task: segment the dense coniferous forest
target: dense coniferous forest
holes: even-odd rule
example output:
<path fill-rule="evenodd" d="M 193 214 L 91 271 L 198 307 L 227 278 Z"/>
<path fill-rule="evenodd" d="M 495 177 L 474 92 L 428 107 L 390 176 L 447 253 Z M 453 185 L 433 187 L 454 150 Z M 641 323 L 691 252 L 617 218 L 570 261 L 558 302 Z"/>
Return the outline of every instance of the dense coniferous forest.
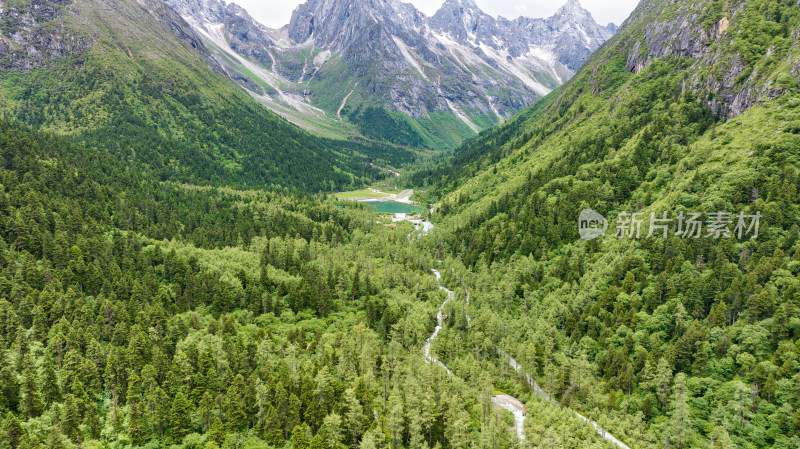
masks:
<path fill-rule="evenodd" d="M 66 135 L 108 152 L 154 174 L 163 180 L 242 187 L 285 187 L 304 192 L 336 191 L 355 188 L 388 176 L 384 167 L 401 167 L 416 159 L 412 150 L 373 142 L 336 140 L 318 137 L 293 125 L 268 110 L 224 76 L 209 58 L 194 48 L 203 44 L 189 39 L 176 18 L 156 9 L 166 7 L 158 0 L 139 2 L 120 0 L 113 9 L 90 1 L 52 2 L 48 0 L 32 0 L 8 5 L 22 11 L 0 16 L 0 31 L 8 35 L 57 33 L 53 39 L 70 40 L 72 45 L 89 47 L 83 51 L 41 61 L 25 56 L 15 65 L 8 61 L 13 52 L 0 53 L 0 116 L 7 121 L 23 123 L 34 128 Z M 46 53 L 53 50 L 34 42 L 34 53 Z M 78 29 L 70 22 L 80 20 Z"/>
<path fill-rule="evenodd" d="M 627 25 L 566 84 L 507 123 L 474 138 L 436 164 L 395 180 L 421 190 L 416 199 L 436 204 L 429 215 L 436 227 L 426 234 L 405 221 L 395 222 L 363 205 L 338 201 L 328 194 L 386 177 L 385 168 L 414 163 L 416 154 L 404 148 L 319 139 L 266 112 L 171 34 L 147 54 L 147 33 L 168 30 L 161 21 L 122 14 L 141 7 L 120 0 L 117 23 L 87 13 L 94 3 L 77 1 L 69 6 L 89 17 L 87 34 L 102 37 L 99 24 L 113 23 L 117 32 L 80 58 L 26 71 L 2 70 L 0 150 L 0 449 L 57 448 L 291 449 L 578 448 L 617 447 L 574 413 L 579 412 L 632 448 L 797 448 L 800 438 L 800 4 L 787 0 L 642 2 Z M 703 234 L 646 232 L 652 215 L 730 212 L 730 235 Z M 577 221 L 583 209 L 594 209 L 609 219 L 605 237 L 583 241 Z M 687 25 L 706 40 L 672 39 L 673 53 L 654 54 L 660 32 L 679 32 Z M 528 410 L 519 438 L 515 416 L 494 402 L 503 393 L 519 399 Z M 614 234 L 630 213 L 642 214 L 644 225 L 640 238 Z M 759 229 L 734 230 L 738 213 L 760 217 Z M 429 361 L 423 348 L 440 319 Z M 10 19 L 3 15 L 0 30 L 9 30 Z"/>
<path fill-rule="evenodd" d="M 493 392 L 464 385 L 423 360 L 419 347 L 434 324 L 434 315 L 442 296 L 428 270 L 431 260 L 407 245 L 412 226 L 390 227 L 375 223 L 376 215 L 363 207 L 278 191 L 245 191 L 178 184 L 146 176 L 99 150 L 4 123 L 0 127 L 2 163 L 2 283 L 0 347 L 3 422 L 0 434 L 3 447 L 156 447 L 174 444 L 185 447 L 346 447 L 360 443 L 360 447 L 451 445 L 461 447 L 478 433 L 496 441 L 510 440 L 503 423 L 485 405 Z"/>
<path fill-rule="evenodd" d="M 645 24 L 633 24 L 594 57 L 571 82 L 507 125 L 475 138 L 454 170 L 445 166 L 419 174 L 442 198 L 433 221 L 443 222 L 436 248 L 462 261 L 464 282 L 471 296 L 471 326 L 458 317 L 466 312 L 455 303 L 440 346 L 443 360 L 461 377 L 503 366 L 499 355 L 488 361 L 475 348 L 497 345 L 512 354 L 562 404 L 586 413 L 631 447 L 796 447 L 800 442 L 800 314 L 800 258 L 798 188 L 800 184 L 800 90 L 791 70 L 797 64 L 799 6 L 793 2 L 756 1 L 739 4 L 714 2 L 706 22 L 711 25 L 738 9 L 736 19 L 714 45 L 728 57 L 742 51 L 743 80 L 771 79 L 776 95 L 727 120 L 714 110 L 709 91 L 691 92 L 687 87 L 694 79 L 715 73 L 718 68 L 679 56 L 656 59 L 637 73 L 631 73 L 625 56 L 626 37 L 637 41 Z M 703 231 L 699 239 L 669 232 L 647 238 L 651 213 L 680 213 L 722 211 L 762 216 L 758 236 L 718 238 Z M 610 228 L 603 239 L 582 241 L 576 226 L 580 212 L 588 207 L 607 215 Z M 531 444 L 547 447 L 574 447 L 558 426 L 527 421 Z M 625 213 L 641 212 L 644 223 L 641 238 L 614 237 Z M 528 388 L 514 375 L 504 387 L 522 393 Z M 650 20 L 670 20 L 676 12 L 665 9 Z"/>
<path fill-rule="evenodd" d="M 385 146 L 319 138 L 295 127 L 231 88 L 235 101 L 218 99 L 216 104 L 196 93 L 194 84 L 170 77 L 161 78 L 149 75 L 145 66 L 140 79 L 132 83 L 97 67 L 81 65 L 79 73 L 73 73 L 72 61 L 55 70 L 68 72 L 59 78 L 43 74 L 12 77 L 16 85 L 13 96 L 22 100 L 12 102 L 6 117 L 34 127 L 68 132 L 80 140 L 113 153 L 121 158 L 139 162 L 162 178 L 197 183 L 212 183 L 240 186 L 289 186 L 301 191 L 333 191 L 356 187 L 385 176 L 385 172 L 370 165 L 372 161 L 382 165 L 398 166 L 410 162 L 413 157 L 409 150 L 393 148 L 390 152 Z M 99 99 L 84 103 L 82 99 L 99 94 Z M 212 77 L 201 82 L 220 82 Z M 131 107 L 131 102 L 141 102 L 141 106 Z"/>

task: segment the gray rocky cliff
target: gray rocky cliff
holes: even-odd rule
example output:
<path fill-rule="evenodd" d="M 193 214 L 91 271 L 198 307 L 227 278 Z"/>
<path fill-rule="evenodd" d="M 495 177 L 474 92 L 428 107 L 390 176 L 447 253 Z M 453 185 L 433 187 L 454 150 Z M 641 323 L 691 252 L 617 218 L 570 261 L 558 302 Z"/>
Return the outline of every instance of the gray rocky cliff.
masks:
<path fill-rule="evenodd" d="M 731 3 L 726 10 L 713 10 L 713 2 L 707 0 L 696 3 L 667 4 L 650 0 L 645 0 L 627 22 L 648 24 L 637 31 L 642 36 L 630 44 L 626 63 L 628 70 L 638 74 L 657 59 L 669 57 L 684 58 L 698 62 L 689 70 L 683 91 L 701 95 L 715 114 L 725 118 L 735 117 L 765 98 L 775 98 L 785 90 L 775 85 L 764 68 L 754 67 L 746 61 L 736 48 L 736 31 L 730 32 L 750 4 L 749 2 Z M 786 30 L 793 36 L 794 46 L 800 45 L 800 29 Z M 794 67 L 794 76 L 800 75 L 800 63 Z M 774 51 L 770 48 L 765 56 Z"/>
<path fill-rule="evenodd" d="M 27 71 L 46 65 L 55 60 L 82 53 L 91 48 L 91 41 L 85 38 L 69 32 L 58 20 L 71 4 L 71 0 L 34 0 L 26 7 L 0 5 L 0 68 Z"/>
<path fill-rule="evenodd" d="M 264 100 L 269 107 L 303 109 L 299 102 L 315 107 L 327 107 L 328 115 L 335 115 L 342 99 L 349 98 L 345 114 L 363 107 L 378 107 L 390 112 L 399 112 L 415 120 L 429 120 L 434 114 L 454 115 L 474 133 L 510 117 L 570 78 L 591 53 L 613 35 L 616 26 L 599 26 L 577 0 L 569 0 L 554 16 L 544 19 L 517 18 L 513 20 L 492 17 L 480 10 L 473 0 L 447 0 L 435 15 L 427 17 L 410 4 L 395 0 L 309 0 L 295 8 L 288 25 L 278 30 L 268 29 L 254 20 L 240 7 L 217 0 L 164 0 L 220 50 L 218 59 L 232 78 L 243 80 L 249 77 L 238 66 L 255 61 L 262 66 L 254 68 L 271 89 L 260 89 L 252 85 L 260 82 L 244 82 L 248 89 L 271 97 Z M 339 101 L 328 100 L 335 88 Z"/>

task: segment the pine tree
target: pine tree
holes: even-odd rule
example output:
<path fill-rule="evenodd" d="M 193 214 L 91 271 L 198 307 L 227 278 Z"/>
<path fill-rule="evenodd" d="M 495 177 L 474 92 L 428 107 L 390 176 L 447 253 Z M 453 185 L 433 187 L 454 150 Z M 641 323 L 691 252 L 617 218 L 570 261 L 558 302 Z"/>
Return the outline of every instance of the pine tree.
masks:
<path fill-rule="evenodd" d="M 748 298 L 747 309 L 749 323 L 754 323 L 771 315 L 778 295 L 777 290 L 771 282 L 765 286 L 756 294 Z"/>
<path fill-rule="evenodd" d="M 726 314 L 727 310 L 727 305 L 723 302 L 717 302 L 712 307 L 707 318 L 708 318 L 708 324 L 709 328 L 719 327 L 722 328 L 726 326 L 727 320 Z"/>
<path fill-rule="evenodd" d="M 56 370 L 55 359 L 46 351 L 43 361 L 41 376 L 41 386 L 40 390 L 42 399 L 45 404 L 53 404 L 61 401 L 61 395 Z"/>
<path fill-rule="evenodd" d="M 65 449 L 66 447 L 63 441 L 61 433 L 58 430 L 56 426 L 52 426 L 45 446 L 49 449 Z"/>
<path fill-rule="evenodd" d="M 352 282 L 351 293 L 351 300 L 355 300 L 361 296 L 360 270 L 359 268 L 355 274 Z"/>
<path fill-rule="evenodd" d="M 733 396 L 725 407 L 726 412 L 733 417 L 732 423 L 735 429 L 742 433 L 749 425 L 749 420 L 753 417 L 751 389 L 741 381 L 735 383 Z"/>
<path fill-rule="evenodd" d="M 112 405 L 109 411 L 109 416 L 108 420 L 112 427 L 114 431 L 117 442 L 119 441 L 119 434 L 122 430 L 123 421 L 120 415 L 120 411 L 118 403 L 118 397 L 115 389 L 112 389 Z"/>
<path fill-rule="evenodd" d="M 786 340 L 789 336 L 789 324 L 790 318 L 796 316 L 796 311 L 794 305 L 788 301 L 777 308 L 775 315 L 773 316 L 772 331 L 773 339 L 775 346 L 779 345 L 781 341 Z"/>
<path fill-rule="evenodd" d="M 320 432 L 323 436 L 324 442 L 327 448 L 334 449 L 338 448 L 341 444 L 340 442 L 342 438 L 342 432 L 341 428 L 342 422 L 341 416 L 335 413 L 333 413 L 328 415 L 324 418 L 322 427 L 321 427 Z"/>
<path fill-rule="evenodd" d="M 17 378 L 11 365 L 5 361 L 4 351 L 0 351 L 0 409 L 9 410 L 16 410 L 19 403 L 20 390 Z"/>
<path fill-rule="evenodd" d="M 348 429 L 349 429 L 350 439 L 353 449 L 356 449 L 361 428 L 361 421 L 363 412 L 362 407 L 355 394 L 355 391 L 353 387 L 346 389 L 343 398 L 343 404 L 346 411 L 345 414 L 345 423 Z"/>
<path fill-rule="evenodd" d="M 401 439 L 404 427 L 404 414 L 402 398 L 399 396 L 399 392 L 395 391 L 388 397 L 388 413 L 387 422 L 392 438 L 392 448 L 397 449 L 400 447 Z"/>
<path fill-rule="evenodd" d="M 16 415 L 9 413 L 7 417 L 6 417 L 0 430 L 0 440 L 6 443 L 11 448 L 16 448 L 20 443 L 26 434 Z"/>
<path fill-rule="evenodd" d="M 181 390 L 176 395 L 172 403 L 172 406 L 170 410 L 170 420 L 171 434 L 179 441 L 192 430 L 191 415 L 191 405 L 186 396 Z"/>
<path fill-rule="evenodd" d="M 289 429 L 286 423 L 288 403 L 288 393 L 283 382 L 279 382 L 276 387 L 275 390 L 274 402 L 277 416 L 278 416 L 278 425 L 281 430 L 282 428 L 282 441 L 288 438 Z M 288 368 L 284 369 L 286 365 L 284 361 L 279 365 L 278 372 L 282 373 L 281 377 L 288 376 L 288 374 L 282 374 L 288 372 Z"/>
<path fill-rule="evenodd" d="M 327 444 L 321 432 L 318 432 L 312 439 L 309 445 L 309 449 L 330 449 Z"/>
<path fill-rule="evenodd" d="M 216 442 L 217 444 L 221 444 L 227 432 L 224 425 L 218 415 L 212 421 L 211 427 L 208 433 L 209 440 Z"/>
<path fill-rule="evenodd" d="M 243 375 L 238 374 L 229 388 L 225 396 L 226 406 L 226 420 L 228 425 L 231 430 L 238 430 L 244 428 L 248 423 L 247 403 L 246 394 L 246 387 Z"/>
<path fill-rule="evenodd" d="M 324 418 L 331 408 L 334 394 L 333 387 L 333 378 L 328 367 L 325 364 L 318 372 L 314 379 L 315 383 L 313 393 L 313 399 L 314 403 L 306 407 L 305 414 L 305 421 L 310 425 L 312 429 L 319 429 L 322 423 Z"/>
<path fill-rule="evenodd" d="M 719 426 L 715 426 L 710 435 L 711 449 L 733 449 L 736 447 L 731 440 L 728 431 L 724 429 Z"/>
<path fill-rule="evenodd" d="M 688 446 L 692 433 L 692 426 L 688 403 L 688 395 L 686 389 L 686 377 L 684 373 L 680 373 L 674 378 L 673 394 L 672 396 L 669 425 L 667 431 L 667 446 L 671 447 L 675 446 L 681 449 L 685 446 Z"/>
<path fill-rule="evenodd" d="M 263 434 L 265 432 L 268 412 L 271 407 L 270 392 L 266 385 L 259 378 L 256 385 L 256 405 L 258 409 L 258 414 L 256 420 L 256 429 Z"/>
<path fill-rule="evenodd" d="M 310 429 L 306 423 L 302 425 L 298 425 L 293 428 L 291 442 L 292 440 L 292 449 L 309 449 L 311 442 Z"/>
<path fill-rule="evenodd" d="M 448 441 L 453 449 L 466 449 L 468 442 L 468 431 L 470 420 L 469 414 L 461 408 L 462 402 L 460 395 L 456 394 L 451 398 L 446 414 L 446 427 L 445 432 Z"/>
<path fill-rule="evenodd" d="M 150 400 L 151 419 L 154 427 L 154 431 L 157 431 L 159 435 L 163 435 L 167 429 L 169 423 L 171 411 L 170 400 L 163 388 L 157 387 L 153 396 Z"/>
<path fill-rule="evenodd" d="M 378 444 L 379 438 L 376 433 L 371 430 L 366 432 L 363 437 L 360 445 L 360 449 L 378 449 Z"/>
<path fill-rule="evenodd" d="M 679 337 L 683 335 L 687 327 L 687 322 L 688 318 L 685 308 L 681 302 L 677 302 L 677 303 L 673 312 L 673 336 Z"/>
<path fill-rule="evenodd" d="M 134 445 L 140 445 L 149 440 L 148 424 L 142 410 L 140 403 L 134 402 L 129 404 L 128 419 L 128 428 L 129 434 Z"/>
<path fill-rule="evenodd" d="M 284 421 L 284 427 L 288 429 L 292 429 L 301 424 L 301 412 L 302 404 L 298 397 L 293 393 L 290 394 Z M 288 435 L 285 435 L 285 438 L 288 439 Z"/>
<path fill-rule="evenodd" d="M 283 432 L 281 426 L 280 418 L 274 406 L 270 406 L 266 414 L 264 432 L 264 439 L 270 444 L 274 446 L 282 446 L 284 442 L 283 437 Z"/>
<path fill-rule="evenodd" d="M 622 290 L 624 293 L 629 294 L 633 292 L 635 285 L 635 277 L 632 272 L 628 272 L 623 282 L 622 286 Z"/>
<path fill-rule="evenodd" d="M 202 424 L 203 432 L 206 432 L 210 429 L 213 410 L 214 410 L 216 405 L 214 400 L 210 393 L 207 390 L 203 395 L 200 401 L 198 408 L 198 415 Z"/>
<path fill-rule="evenodd" d="M 661 358 L 656 369 L 656 373 L 653 381 L 656 393 L 661 403 L 663 409 L 666 410 L 669 398 L 672 379 L 672 371 L 666 358 Z"/>
<path fill-rule="evenodd" d="M 98 404 L 89 404 L 85 409 L 84 419 L 84 423 L 89 431 L 90 438 L 96 440 L 100 438 L 101 428 L 102 430 L 102 424 L 100 418 L 100 412 Z"/>
<path fill-rule="evenodd" d="M 439 412 L 434 393 L 429 385 L 428 385 L 422 394 L 420 405 L 419 414 L 423 425 L 427 430 L 428 438 L 428 446 L 432 448 L 433 428 L 434 422 Z"/>
<path fill-rule="evenodd" d="M 42 404 L 41 404 L 35 372 L 29 357 L 26 357 L 27 361 L 23 363 L 26 365 L 23 377 L 23 381 L 21 387 L 21 392 L 22 400 L 20 404 L 21 411 L 29 418 L 37 417 L 42 411 Z"/>
<path fill-rule="evenodd" d="M 73 394 L 67 394 L 65 397 L 64 404 L 62 408 L 61 417 L 60 421 L 64 435 L 72 441 L 78 441 L 79 435 L 79 426 L 81 422 L 81 417 L 76 398 Z"/>

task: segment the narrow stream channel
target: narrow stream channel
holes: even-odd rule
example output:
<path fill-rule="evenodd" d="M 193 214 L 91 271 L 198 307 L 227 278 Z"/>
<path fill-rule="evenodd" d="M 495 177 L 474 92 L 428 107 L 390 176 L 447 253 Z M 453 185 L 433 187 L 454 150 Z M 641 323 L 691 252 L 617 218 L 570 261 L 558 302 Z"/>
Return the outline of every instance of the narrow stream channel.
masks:
<path fill-rule="evenodd" d="M 525 439 L 524 434 L 524 422 L 526 411 L 524 404 L 518 399 L 506 394 L 493 397 L 492 402 L 498 406 L 511 412 L 515 418 L 515 430 L 518 437 L 521 440 Z M 445 317 L 443 311 L 447 303 L 454 299 L 455 293 L 440 284 L 439 288 L 447 293 L 447 298 L 440 306 L 437 313 L 437 324 L 433 332 L 426 340 L 424 347 L 424 354 L 426 362 L 439 364 L 442 367 L 452 376 L 453 374 L 446 365 L 435 357 L 430 355 L 430 350 L 434 340 L 442 328 Z M 437 281 L 441 281 L 441 273 L 435 269 L 431 269 Z M 467 315 L 468 326 L 471 321 L 469 315 Z M 467 305 L 469 301 L 469 294 L 467 294 Z"/>
<path fill-rule="evenodd" d="M 521 440 L 525 439 L 524 432 L 524 422 L 526 415 L 526 409 L 520 400 L 512 396 L 503 394 L 504 395 L 499 395 L 492 398 L 492 402 L 502 408 L 509 411 L 514 415 L 515 421 L 515 430 L 518 437 Z"/>
<path fill-rule="evenodd" d="M 425 361 L 435 363 L 443 367 L 452 377 L 452 373 L 447 366 L 435 357 L 430 355 L 430 350 L 434 340 L 442 328 L 445 317 L 443 313 L 444 308 L 448 302 L 454 299 L 455 293 L 440 285 L 439 288 L 447 293 L 447 298 L 440 306 L 437 313 L 437 324 L 433 332 L 426 340 L 424 347 Z M 442 277 L 438 270 L 433 269 L 434 276 L 436 277 L 437 281 Z"/>
<path fill-rule="evenodd" d="M 518 373 L 523 374 L 529 387 L 533 390 L 536 395 L 556 405 L 561 406 L 561 404 L 544 391 L 540 387 L 530 375 L 526 373 L 519 363 L 512 357 L 500 349 L 495 347 L 498 353 L 508 361 L 510 366 L 515 369 Z M 592 425 L 598 435 L 614 444 L 621 449 L 631 449 L 626 445 L 602 428 L 596 422 L 589 419 L 576 411 L 572 410 L 572 412 L 586 423 Z"/>
<path fill-rule="evenodd" d="M 517 398 L 504 394 L 492 397 L 492 402 L 498 406 L 511 412 L 515 419 L 515 431 L 520 440 L 525 439 L 524 432 L 524 422 L 526 415 L 525 405 Z M 437 313 L 437 324 L 433 332 L 426 340 L 424 347 L 424 354 L 426 362 L 439 364 L 452 376 L 454 375 L 445 364 L 430 354 L 432 344 L 442 328 L 445 317 L 444 310 L 446 304 L 455 298 L 455 293 L 440 284 L 439 288 L 447 293 L 447 298 L 440 306 Z M 499 348 L 495 346 L 496 351 L 503 357 L 516 372 L 524 375 L 526 382 L 536 395 L 561 407 L 561 404 L 544 391 L 514 358 Z M 574 414 L 588 424 L 592 425 L 598 435 L 622 449 L 631 449 L 606 431 L 595 422 L 587 418 L 576 411 L 572 410 Z M 399 220 L 407 220 L 423 228 L 416 230 L 409 235 L 409 240 L 419 230 L 419 236 L 422 237 L 430 233 L 434 227 L 430 221 L 423 222 L 408 219 L 403 215 L 395 218 Z M 461 283 L 466 293 L 466 303 L 469 307 L 470 293 L 461 279 Z M 441 272 L 435 269 L 431 269 L 438 283 L 441 279 Z M 469 327 L 471 327 L 471 318 L 467 312 L 466 318 Z"/>

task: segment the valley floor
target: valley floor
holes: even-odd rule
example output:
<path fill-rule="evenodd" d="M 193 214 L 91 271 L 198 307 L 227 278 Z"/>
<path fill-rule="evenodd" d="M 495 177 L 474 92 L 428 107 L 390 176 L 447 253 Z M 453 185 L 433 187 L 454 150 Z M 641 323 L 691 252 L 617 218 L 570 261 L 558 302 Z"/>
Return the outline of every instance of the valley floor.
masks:
<path fill-rule="evenodd" d="M 373 188 L 369 188 L 355 191 L 343 192 L 334 195 L 339 199 L 345 199 L 355 201 L 369 201 L 373 200 L 393 202 L 412 205 L 418 204 L 417 202 L 410 200 L 414 193 L 414 189 L 408 189 L 395 193 L 389 193 Z"/>

